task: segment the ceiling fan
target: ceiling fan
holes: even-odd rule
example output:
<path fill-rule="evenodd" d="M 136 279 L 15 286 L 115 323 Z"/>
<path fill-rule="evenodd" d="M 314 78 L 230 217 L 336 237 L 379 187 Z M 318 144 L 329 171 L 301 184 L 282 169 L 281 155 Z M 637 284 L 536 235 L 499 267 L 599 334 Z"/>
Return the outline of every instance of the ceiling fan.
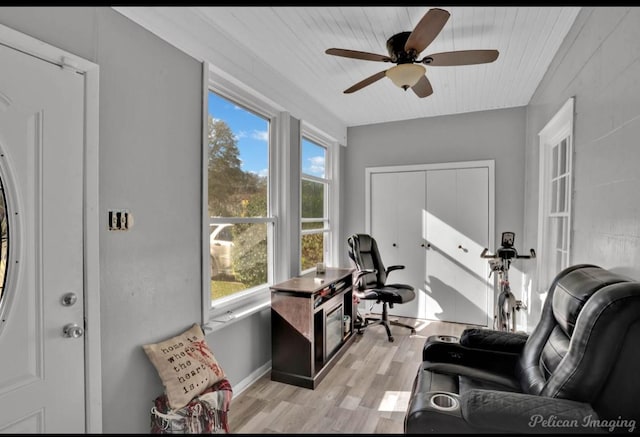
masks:
<path fill-rule="evenodd" d="M 465 50 L 445 52 L 430 54 L 418 60 L 420 54 L 436 37 L 442 30 L 450 15 L 448 11 L 437 8 L 432 8 L 425 14 L 412 31 L 400 32 L 390 37 L 386 44 L 389 56 L 353 50 L 334 48 L 326 49 L 326 54 L 364 60 L 394 63 L 398 65 L 377 73 L 355 84 L 343 92 L 353 93 L 387 76 L 395 84 L 405 90 L 411 88 L 419 98 L 423 98 L 432 94 L 433 90 L 431 84 L 425 75 L 426 69 L 422 64 L 433 66 L 452 66 L 477 64 L 493 62 L 498 56 L 498 50 Z"/>

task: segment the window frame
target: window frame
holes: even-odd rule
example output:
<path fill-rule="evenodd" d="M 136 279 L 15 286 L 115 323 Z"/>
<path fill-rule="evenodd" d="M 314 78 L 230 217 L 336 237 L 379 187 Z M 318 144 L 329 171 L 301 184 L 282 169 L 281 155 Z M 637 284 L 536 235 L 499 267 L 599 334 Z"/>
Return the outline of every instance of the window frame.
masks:
<path fill-rule="evenodd" d="M 325 264 L 331 250 L 330 244 L 331 226 L 331 222 L 329 218 L 331 191 L 331 184 L 330 171 L 327 164 L 330 162 L 330 148 L 304 134 L 301 137 L 300 147 L 301 151 L 300 174 L 300 231 L 299 246 L 300 256 L 298 261 L 299 269 L 303 274 L 312 271 L 315 267 L 315 265 L 303 270 L 302 261 L 302 243 L 303 237 L 307 235 L 323 234 L 323 250 L 322 259 Z M 302 218 L 302 184 L 304 180 L 314 183 L 321 184 L 324 192 L 323 197 L 323 217 Z M 302 158 L 303 143 L 305 140 L 314 145 L 324 149 L 325 166 L 324 167 L 324 177 L 315 176 L 304 172 L 304 165 Z M 321 228 L 307 229 L 302 226 L 306 223 L 314 223 L 321 222 L 324 224 Z"/>
<path fill-rule="evenodd" d="M 302 124 L 299 144 L 300 156 L 300 189 L 299 218 L 300 222 L 298 244 L 298 257 L 297 264 L 301 274 L 313 271 L 315 266 L 302 270 L 302 236 L 322 232 L 324 236 L 323 258 L 325 265 L 332 266 L 337 265 L 338 259 L 337 249 L 341 246 L 337 240 L 339 234 L 338 230 L 339 222 L 338 212 L 339 208 L 339 180 L 338 176 L 339 162 L 339 144 L 317 129 L 303 122 Z M 319 220 L 302 218 L 302 179 L 325 184 L 324 222 L 326 219 L 326 225 L 321 229 L 303 231 L 302 224 L 306 222 Z M 325 176 L 323 178 L 303 173 L 302 155 L 303 139 L 325 149 Z"/>
<path fill-rule="evenodd" d="M 538 232 L 537 287 L 545 296 L 549 283 L 558 272 L 558 261 L 560 270 L 571 264 L 571 247 L 573 186 L 573 149 L 574 135 L 573 131 L 574 117 L 574 98 L 571 96 L 539 133 L 539 187 Z M 562 222 L 563 230 L 563 243 L 561 248 L 553 247 L 546 239 L 553 232 L 552 227 L 557 226 L 558 219 Z M 554 169 L 560 158 L 560 154 L 554 155 L 554 149 L 559 148 L 561 143 L 566 140 L 566 163 L 565 172 L 561 174 Z M 562 180 L 566 181 L 562 194 L 564 202 L 564 211 L 558 211 L 559 197 L 554 195 L 553 183 Z"/>
<path fill-rule="evenodd" d="M 301 180 L 301 158 L 291 158 L 301 151 L 301 135 L 327 148 L 328 156 L 325 163 L 326 176 L 331 175 L 331 184 L 329 192 L 329 221 L 331 228 L 327 246 L 325 263 L 330 266 L 339 263 L 339 250 L 342 246 L 339 240 L 339 212 L 340 192 L 339 167 L 341 146 L 337 140 L 305 121 L 296 119 L 282 107 L 263 95 L 213 67 L 210 63 L 202 61 L 202 108 L 201 181 L 202 185 L 201 214 L 201 268 L 202 325 L 206 334 L 220 329 L 270 307 L 271 301 L 270 285 L 300 274 L 300 200 L 299 195 L 292 193 L 290 188 L 295 179 Z M 221 299 L 216 299 L 212 305 L 210 289 L 210 261 L 209 228 L 211 220 L 208 213 L 208 96 L 209 90 L 269 120 L 269 145 L 268 220 L 272 220 L 268 237 L 272 243 L 268 253 L 268 283 Z M 265 218 L 248 218 L 248 221 L 263 221 Z M 228 219 L 220 219 L 226 223 Z"/>
<path fill-rule="evenodd" d="M 281 109 L 256 92 L 232 82 L 210 70 L 208 64 L 203 62 L 202 143 L 202 257 L 202 325 L 206 333 L 211 332 L 223 327 L 229 322 L 239 320 L 270 305 L 270 287 L 274 282 L 276 266 L 274 261 L 281 245 L 276 230 L 279 222 L 276 207 L 279 203 L 277 185 L 281 177 L 282 170 L 277 162 L 280 145 L 278 140 L 282 137 Z M 248 111 L 266 119 L 269 124 L 269 150 L 268 154 L 269 168 L 267 195 L 267 217 L 227 218 L 210 218 L 208 212 L 208 104 L 209 92 L 213 92 Z M 217 223 L 265 223 L 267 227 L 267 282 L 216 300 L 211 300 L 209 226 Z"/>

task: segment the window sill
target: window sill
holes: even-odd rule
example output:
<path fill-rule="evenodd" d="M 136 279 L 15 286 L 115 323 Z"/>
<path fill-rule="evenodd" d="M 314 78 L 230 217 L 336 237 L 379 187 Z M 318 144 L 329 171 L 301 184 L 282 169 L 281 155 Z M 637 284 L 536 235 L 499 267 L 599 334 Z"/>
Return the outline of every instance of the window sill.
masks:
<path fill-rule="evenodd" d="M 209 313 L 209 317 L 203 327 L 205 335 L 225 328 L 258 312 L 270 307 L 271 303 L 270 294 L 269 290 L 263 290 L 245 298 L 231 301 L 211 309 Z"/>

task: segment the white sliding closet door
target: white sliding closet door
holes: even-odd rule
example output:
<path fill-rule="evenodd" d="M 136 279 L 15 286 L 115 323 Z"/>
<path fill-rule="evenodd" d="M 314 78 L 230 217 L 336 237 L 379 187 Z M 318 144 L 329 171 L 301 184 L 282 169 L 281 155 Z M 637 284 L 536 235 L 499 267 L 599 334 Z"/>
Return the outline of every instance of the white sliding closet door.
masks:
<path fill-rule="evenodd" d="M 493 238 L 493 161 L 476 161 L 472 162 L 369 168 L 367 172 L 367 230 L 377 241 L 380 252 L 386 267 L 395 264 L 405 265 L 405 270 L 391 272 L 389 281 L 411 284 L 416 289 L 416 300 L 396 306 L 388 311 L 390 315 L 456 322 L 460 323 L 487 326 L 493 317 L 493 290 L 488 277 L 488 263 L 479 255 Z M 382 307 L 376 304 L 371 311 L 380 312 Z"/>
<path fill-rule="evenodd" d="M 417 294 L 417 289 L 424 285 L 424 249 L 421 245 L 423 205 L 425 198 L 425 173 L 421 171 L 406 171 L 408 172 L 376 173 L 371 179 L 372 188 L 371 207 L 371 236 L 376 239 L 382 260 L 387 268 L 392 265 L 404 265 L 406 269 L 390 272 L 387 283 L 403 283 L 412 285 L 416 290 L 417 298 L 412 302 L 394 306 L 388 313 L 392 315 L 419 318 L 423 318 L 425 313 L 421 310 L 424 297 Z M 375 305 L 372 311 L 381 312 L 381 305 Z"/>
<path fill-rule="evenodd" d="M 427 172 L 426 218 L 425 222 L 426 238 L 429 246 L 426 252 L 426 290 L 428 298 L 427 311 L 427 318 L 431 319 L 486 326 L 491 316 L 489 294 L 491 290 L 487 280 L 488 272 L 487 262 L 479 256 L 484 247 L 489 247 L 489 173 L 486 167 L 474 168 L 431 170 Z"/>

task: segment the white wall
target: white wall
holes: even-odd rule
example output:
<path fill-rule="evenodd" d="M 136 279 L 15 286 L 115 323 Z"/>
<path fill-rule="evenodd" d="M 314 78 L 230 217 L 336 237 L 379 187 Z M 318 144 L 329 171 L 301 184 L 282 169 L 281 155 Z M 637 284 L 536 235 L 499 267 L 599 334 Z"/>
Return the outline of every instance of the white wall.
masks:
<path fill-rule="evenodd" d="M 516 247 L 526 254 L 531 244 L 522 238 L 524 177 L 525 107 L 513 108 L 360 126 L 347 128 L 348 141 L 344 153 L 343 195 L 342 228 L 341 241 L 345 242 L 341 255 L 341 265 L 348 266 L 346 239 L 351 234 L 365 231 L 365 167 L 437 163 L 495 159 L 495 232 L 496 240 L 490 250 L 499 247 L 501 232 L 509 230 L 516 233 Z M 516 296 L 520 285 L 516 275 L 511 275 Z M 513 263 L 513 269 L 519 269 L 521 261 Z"/>
<path fill-rule="evenodd" d="M 535 244 L 537 236 L 539 150 L 538 133 L 570 96 L 575 96 L 573 208 L 571 263 L 593 263 L 640 280 L 640 179 L 637 172 L 640 167 L 640 148 L 637 143 L 640 136 L 640 8 L 599 7 L 582 9 L 527 108 L 525 211 L 525 241 Z M 533 297 L 532 303 L 530 323 L 537 321 L 540 313 L 540 299 Z M 546 291 L 533 289 L 534 294 Z"/>
<path fill-rule="evenodd" d="M 136 6 L 132 7 L 121 6 L 113 8 L 176 46 L 195 59 L 209 62 L 211 70 L 219 78 L 253 94 L 259 95 L 260 99 L 281 110 L 289 112 L 292 116 L 323 132 L 340 144 L 345 144 L 346 136 L 346 124 L 325 107 L 317 103 L 305 90 L 291 83 L 271 66 L 254 56 L 244 55 L 250 48 L 243 45 L 240 38 L 227 34 L 216 26 L 212 26 L 209 20 L 200 13 L 188 7 Z"/>

